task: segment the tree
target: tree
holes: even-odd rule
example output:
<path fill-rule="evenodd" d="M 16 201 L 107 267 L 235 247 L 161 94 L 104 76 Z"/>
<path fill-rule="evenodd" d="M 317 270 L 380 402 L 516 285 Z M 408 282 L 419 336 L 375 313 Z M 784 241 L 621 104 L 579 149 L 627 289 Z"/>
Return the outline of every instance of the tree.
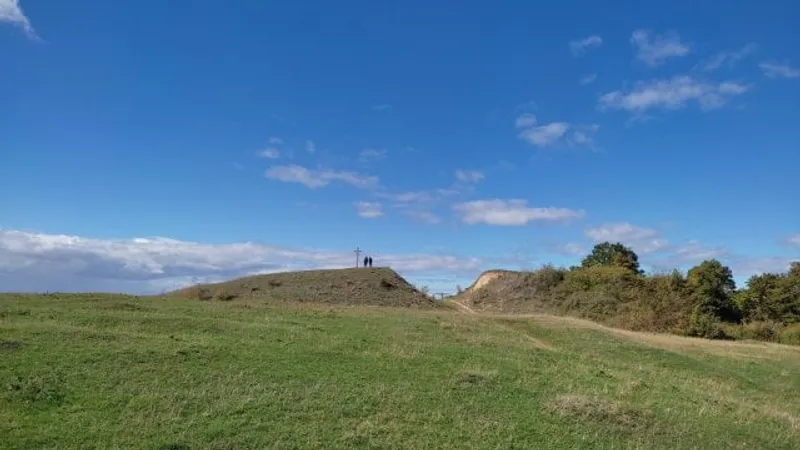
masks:
<path fill-rule="evenodd" d="M 791 272 L 787 274 L 780 274 L 766 273 L 752 276 L 748 281 L 748 288 L 742 291 L 740 299 L 741 309 L 746 319 L 752 321 L 759 321 L 770 320 L 788 324 L 800 321 L 800 276 L 793 275 Z"/>
<path fill-rule="evenodd" d="M 594 246 L 592 252 L 583 259 L 581 266 L 585 268 L 601 266 L 610 267 L 619 267 L 624 268 L 636 273 L 642 273 L 639 264 L 638 257 L 634 251 L 620 243 L 603 242 Z"/>
<path fill-rule="evenodd" d="M 715 259 L 703 261 L 703 262 L 689 270 L 687 277 L 687 285 L 695 303 L 695 307 L 698 314 L 706 314 L 721 320 L 731 322 L 740 320 L 740 314 L 732 299 L 736 288 L 731 269 Z"/>
<path fill-rule="evenodd" d="M 776 318 L 775 301 L 781 297 L 781 282 L 782 276 L 770 273 L 763 273 L 765 274 L 753 275 L 747 282 L 747 289 L 743 290 L 737 295 L 738 305 L 745 319 L 749 321 L 762 321 Z"/>
<path fill-rule="evenodd" d="M 799 277 L 800 279 L 800 261 L 795 261 L 791 263 L 790 264 L 788 274 L 791 277 Z"/>

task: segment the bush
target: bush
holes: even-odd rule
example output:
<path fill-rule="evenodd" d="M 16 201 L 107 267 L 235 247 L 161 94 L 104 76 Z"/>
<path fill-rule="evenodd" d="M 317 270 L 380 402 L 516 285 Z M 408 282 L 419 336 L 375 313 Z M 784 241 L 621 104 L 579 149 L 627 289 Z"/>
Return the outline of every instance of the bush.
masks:
<path fill-rule="evenodd" d="M 220 289 L 215 293 L 214 298 L 220 301 L 229 301 L 234 300 L 237 296 L 237 295 L 231 292 L 224 289 Z"/>
<path fill-rule="evenodd" d="M 541 269 L 528 273 L 525 282 L 535 287 L 538 292 L 546 293 L 558 286 L 565 279 L 565 271 L 554 267 L 550 265 L 544 265 Z"/>
<path fill-rule="evenodd" d="M 698 307 L 693 313 L 691 317 L 688 333 L 690 336 L 706 338 L 707 339 L 730 339 L 730 337 L 723 329 L 717 318 L 708 314 L 700 312 Z"/>
<path fill-rule="evenodd" d="M 791 325 L 787 326 L 781 331 L 780 336 L 780 342 L 786 344 L 796 345 L 800 345 L 800 323 L 796 323 Z"/>
<path fill-rule="evenodd" d="M 198 288 L 195 292 L 194 297 L 201 301 L 206 301 L 210 300 L 214 297 L 213 296 L 211 292 L 208 288 Z"/>
<path fill-rule="evenodd" d="M 620 309 L 621 303 L 618 299 L 601 290 L 594 290 L 592 291 L 580 291 L 572 293 L 566 298 L 563 304 L 564 312 L 576 314 L 589 319 L 599 321 L 606 321 L 617 316 Z"/>
<path fill-rule="evenodd" d="M 759 322 L 753 322 L 745 324 L 741 327 L 744 332 L 744 337 L 748 339 L 753 339 L 772 342 L 779 342 L 781 335 L 781 324 L 770 321 L 761 321 Z"/>

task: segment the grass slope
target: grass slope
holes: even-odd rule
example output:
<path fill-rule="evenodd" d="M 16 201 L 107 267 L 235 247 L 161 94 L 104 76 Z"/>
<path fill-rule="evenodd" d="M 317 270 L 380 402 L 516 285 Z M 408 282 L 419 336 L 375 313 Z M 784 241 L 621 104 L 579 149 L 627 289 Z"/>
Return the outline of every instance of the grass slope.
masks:
<path fill-rule="evenodd" d="M 164 449 L 319 448 L 445 449 L 616 448 L 727 448 L 800 449 L 800 349 L 772 344 L 716 342 L 612 330 L 585 321 L 544 316 L 493 316 L 438 309 L 336 307 L 239 300 L 226 302 L 97 295 L 0 296 L 0 448 Z"/>
<path fill-rule="evenodd" d="M 174 292 L 166 295 L 195 299 L 215 299 L 230 300 L 234 299 L 265 300 L 281 302 L 320 303 L 362 305 L 429 307 L 433 306 L 433 301 L 424 294 L 418 291 L 397 273 L 389 268 L 359 268 L 353 269 L 314 270 L 270 274 L 247 277 L 214 284 L 200 285 Z"/>

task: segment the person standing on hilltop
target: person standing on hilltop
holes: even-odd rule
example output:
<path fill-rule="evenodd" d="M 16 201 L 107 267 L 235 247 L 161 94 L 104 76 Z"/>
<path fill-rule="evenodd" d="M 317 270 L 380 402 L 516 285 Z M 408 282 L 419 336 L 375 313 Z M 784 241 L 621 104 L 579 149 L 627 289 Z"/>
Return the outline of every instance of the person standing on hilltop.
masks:
<path fill-rule="evenodd" d="M 369 262 L 369 260 L 368 256 L 365 256 L 364 259 L 363 263 L 363 267 L 367 267 Z"/>
<path fill-rule="evenodd" d="M 368 257 L 369 266 L 371 269 L 373 265 L 373 261 L 371 255 L 370 257 Z"/>

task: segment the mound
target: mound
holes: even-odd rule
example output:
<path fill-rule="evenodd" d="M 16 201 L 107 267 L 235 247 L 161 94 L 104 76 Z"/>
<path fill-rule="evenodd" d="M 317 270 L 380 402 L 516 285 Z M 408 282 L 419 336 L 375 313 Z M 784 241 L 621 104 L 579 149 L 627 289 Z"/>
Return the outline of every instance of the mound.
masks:
<path fill-rule="evenodd" d="M 357 269 L 313 270 L 270 274 L 241 278 L 219 283 L 199 285 L 173 292 L 166 295 L 203 300 L 216 299 L 226 301 L 238 299 L 336 304 L 416 307 L 434 306 L 433 300 L 415 288 L 392 269 L 384 268 L 359 268 Z"/>
<path fill-rule="evenodd" d="M 522 272 L 506 270 L 490 270 L 482 273 L 470 287 L 454 298 L 455 301 L 474 310 L 502 312 L 554 312 L 553 306 L 544 301 L 546 296 L 558 281 L 549 279 L 547 269 L 534 272 Z"/>

